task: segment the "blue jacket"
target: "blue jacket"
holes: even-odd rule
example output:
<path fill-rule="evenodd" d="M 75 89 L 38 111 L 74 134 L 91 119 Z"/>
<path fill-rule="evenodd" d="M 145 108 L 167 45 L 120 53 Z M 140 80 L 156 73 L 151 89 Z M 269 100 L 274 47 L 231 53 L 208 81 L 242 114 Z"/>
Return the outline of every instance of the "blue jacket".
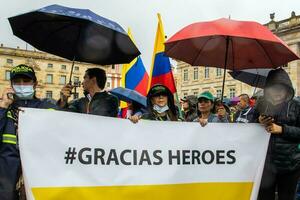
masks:
<path fill-rule="evenodd" d="M 19 178 L 21 171 L 21 165 L 17 137 L 18 110 L 19 107 L 42 108 L 51 109 L 56 109 L 56 105 L 52 103 L 48 100 L 33 99 L 31 100 L 19 100 L 12 104 L 8 109 L 0 108 L 0 200 L 18 200 L 18 195 L 16 189 L 16 184 Z"/>

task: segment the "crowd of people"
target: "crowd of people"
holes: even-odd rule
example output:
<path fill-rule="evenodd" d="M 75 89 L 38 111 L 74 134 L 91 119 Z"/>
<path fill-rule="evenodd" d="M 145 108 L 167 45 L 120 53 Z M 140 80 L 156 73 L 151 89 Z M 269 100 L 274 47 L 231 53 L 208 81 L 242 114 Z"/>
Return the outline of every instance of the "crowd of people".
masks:
<path fill-rule="evenodd" d="M 147 108 L 135 102 L 128 102 L 128 109 L 125 118 L 135 123 L 145 120 L 189 122 L 199 123 L 200 127 L 204 127 L 209 123 L 260 123 L 271 136 L 268 150 L 258 200 L 274 200 L 277 192 L 279 200 L 291 200 L 295 199 L 296 188 L 300 174 L 300 102 L 294 98 L 295 92 L 288 74 L 282 69 L 278 68 L 270 72 L 267 78 L 263 96 L 259 97 L 255 102 L 246 94 L 239 95 L 239 102 L 235 104 L 228 104 L 215 97 L 208 91 L 204 91 L 198 96 L 190 95 L 182 98 L 180 107 L 175 104 L 174 97 L 168 87 L 160 84 L 152 86 L 147 95 Z M 25 107 L 51 109 L 113 117 L 117 117 L 119 110 L 119 101 L 117 97 L 104 90 L 106 81 L 106 75 L 104 70 L 97 68 L 88 69 L 85 74 L 82 85 L 84 90 L 85 96 L 81 98 L 69 101 L 73 87 L 70 83 L 62 87 L 60 99 L 56 102 L 37 98 L 35 94 L 36 87 L 38 83 L 33 68 L 26 65 L 19 65 L 12 68 L 10 73 L 11 87 L 4 90 L 0 104 L 0 131 L 1 135 L 0 152 L 0 200 L 18 200 L 25 197 L 23 184 L 20 158 L 18 146 L 18 113 L 20 107 Z"/>

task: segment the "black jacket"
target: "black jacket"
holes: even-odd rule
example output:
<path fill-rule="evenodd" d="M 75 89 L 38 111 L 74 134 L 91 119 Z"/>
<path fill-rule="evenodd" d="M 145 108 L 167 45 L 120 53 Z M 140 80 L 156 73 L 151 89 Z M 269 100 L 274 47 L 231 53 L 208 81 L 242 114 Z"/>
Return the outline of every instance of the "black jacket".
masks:
<path fill-rule="evenodd" d="M 37 108 L 52 109 L 57 109 L 56 105 L 48 100 L 33 99 L 31 100 L 19 100 L 12 104 L 8 109 L 0 108 L 0 171 L 0 200 L 17 200 L 18 198 L 16 188 L 16 184 L 19 178 L 21 170 L 21 165 L 17 137 L 18 113 L 18 108 L 21 107 Z M 34 125 L 31 126 L 34 128 Z"/>
<path fill-rule="evenodd" d="M 287 86 L 288 96 L 288 101 L 275 106 L 265 99 L 269 97 L 264 96 L 263 99 L 259 100 L 254 110 L 253 118 L 257 123 L 259 115 L 263 114 L 272 116 L 277 124 L 283 127 L 283 133 L 278 135 L 276 134 L 272 134 L 270 140 L 266 161 L 272 162 L 270 163 L 265 163 L 275 165 L 276 169 L 281 172 L 292 171 L 300 168 L 300 102 L 290 98 L 294 96 L 294 91 L 292 87 L 292 84 L 287 74 L 284 70 L 280 69 L 279 70 L 275 70 L 270 74 L 268 76 L 266 86 L 269 86 L 275 84 L 281 84 Z"/>
<path fill-rule="evenodd" d="M 117 117 L 119 103 L 118 102 L 118 98 L 115 96 L 105 91 L 103 91 L 95 94 L 90 101 L 87 97 L 83 97 L 72 101 L 67 105 L 65 109 L 68 111 L 80 113 L 86 113 L 96 115 L 113 117 Z"/>

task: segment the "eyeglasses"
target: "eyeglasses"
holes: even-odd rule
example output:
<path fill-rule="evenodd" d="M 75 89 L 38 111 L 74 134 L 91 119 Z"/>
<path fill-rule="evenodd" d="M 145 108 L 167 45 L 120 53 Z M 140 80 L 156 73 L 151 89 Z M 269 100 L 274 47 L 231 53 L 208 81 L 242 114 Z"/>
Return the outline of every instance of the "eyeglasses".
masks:
<path fill-rule="evenodd" d="M 158 93 L 152 96 L 155 97 L 157 97 L 164 96 L 162 97 L 169 96 L 165 93 L 159 92 L 161 93 Z"/>

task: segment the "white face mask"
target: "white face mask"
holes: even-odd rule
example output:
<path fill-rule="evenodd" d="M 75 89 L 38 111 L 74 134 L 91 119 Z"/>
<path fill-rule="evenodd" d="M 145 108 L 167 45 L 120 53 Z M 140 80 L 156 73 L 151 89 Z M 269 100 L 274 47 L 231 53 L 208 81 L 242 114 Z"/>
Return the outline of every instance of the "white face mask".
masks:
<path fill-rule="evenodd" d="M 34 90 L 33 85 L 14 85 L 12 86 L 14 90 L 17 97 L 21 99 L 32 99 L 34 95 Z"/>
<path fill-rule="evenodd" d="M 159 106 L 155 104 L 153 107 L 154 110 L 160 114 L 168 110 L 169 110 L 169 109 L 168 105 L 166 105 L 162 107 Z"/>

